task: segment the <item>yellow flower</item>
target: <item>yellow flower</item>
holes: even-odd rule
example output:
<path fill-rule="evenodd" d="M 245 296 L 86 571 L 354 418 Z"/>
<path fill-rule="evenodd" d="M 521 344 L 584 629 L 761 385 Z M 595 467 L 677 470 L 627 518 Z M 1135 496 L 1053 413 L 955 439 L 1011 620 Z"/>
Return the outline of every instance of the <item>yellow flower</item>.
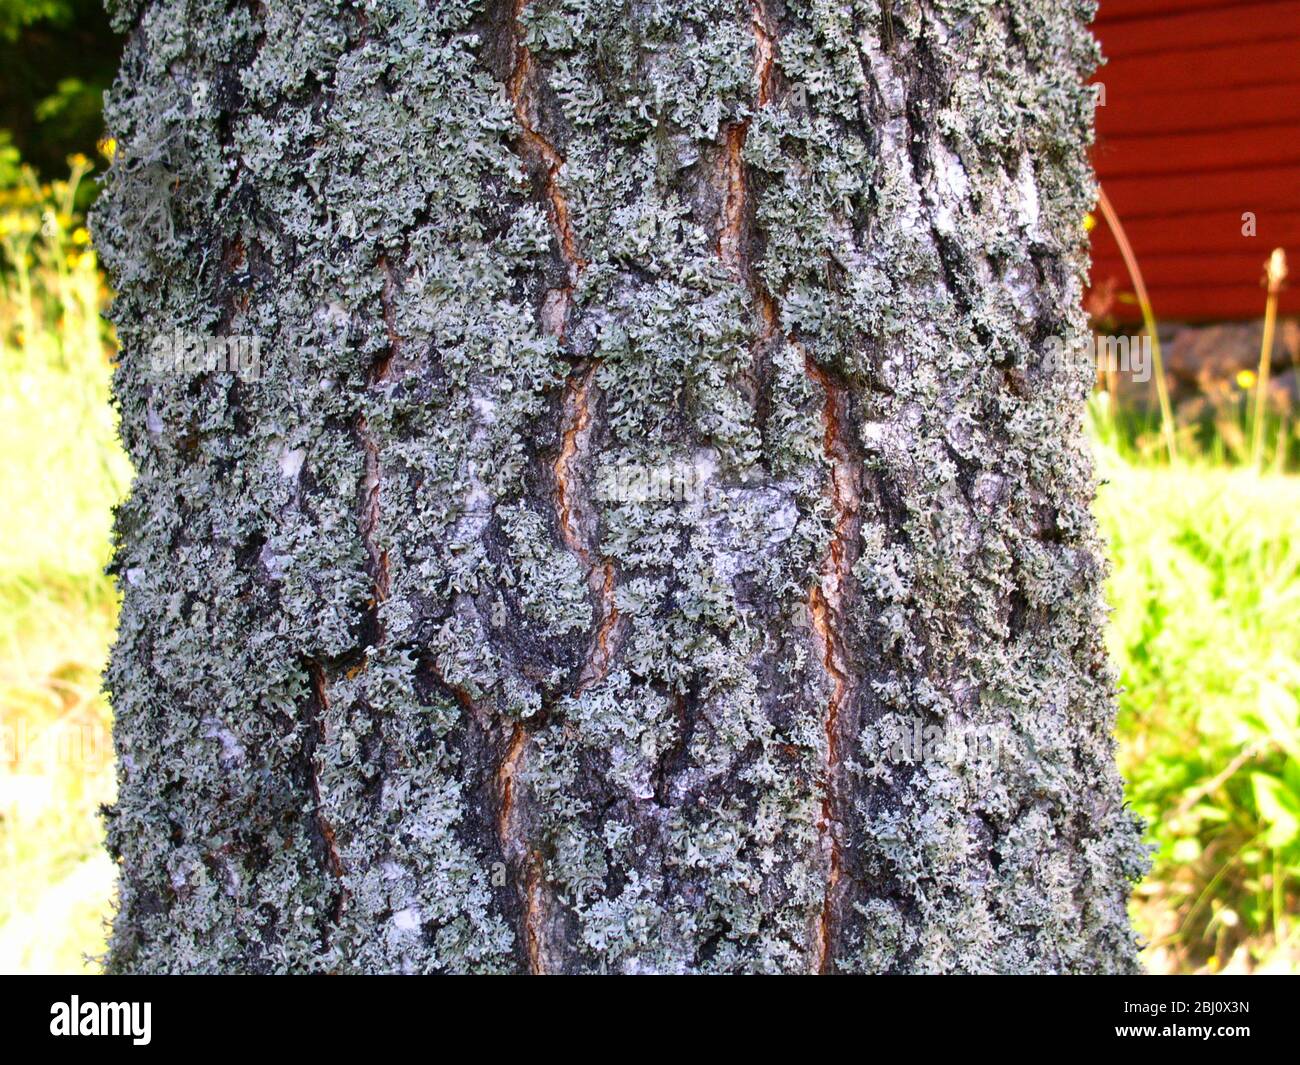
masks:
<path fill-rule="evenodd" d="M 88 230 L 83 226 L 76 229 L 73 233 L 71 238 L 74 243 L 79 244 L 88 244 L 90 241 L 90 235 Z"/>
<path fill-rule="evenodd" d="M 1248 390 L 1253 387 L 1256 382 L 1256 375 L 1252 370 L 1244 369 L 1237 373 L 1236 378 L 1236 382 L 1239 387 L 1244 390 Z"/>
<path fill-rule="evenodd" d="M 106 136 L 99 140 L 97 147 L 101 154 L 110 162 L 113 160 L 117 147 L 117 143 L 114 137 Z"/>
<path fill-rule="evenodd" d="M 82 153 L 75 153 L 67 158 L 68 165 L 72 169 L 88 169 L 93 165 L 90 159 Z"/>
<path fill-rule="evenodd" d="M 1096 224 L 1095 218 L 1090 212 L 1084 215 L 1083 225 L 1086 232 L 1090 232 L 1095 228 Z"/>

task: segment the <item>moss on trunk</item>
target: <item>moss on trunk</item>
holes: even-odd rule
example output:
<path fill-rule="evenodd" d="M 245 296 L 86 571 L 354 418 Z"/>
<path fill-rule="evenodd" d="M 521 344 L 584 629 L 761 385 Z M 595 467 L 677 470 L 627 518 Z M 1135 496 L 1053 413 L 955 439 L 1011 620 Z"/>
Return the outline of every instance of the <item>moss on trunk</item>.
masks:
<path fill-rule="evenodd" d="M 108 116 L 119 145 L 95 233 L 119 288 L 117 395 L 138 480 L 118 519 L 122 623 L 108 678 L 115 706 L 121 794 L 108 819 L 123 878 L 109 966 L 117 971 L 1128 971 L 1137 963 L 1124 905 L 1144 855 L 1112 762 L 1113 680 L 1102 647 L 1101 555 L 1089 510 L 1094 481 L 1080 433 L 1089 370 L 1043 362 L 1050 339 L 1078 340 L 1091 118 L 1089 4 L 1078 0 L 831 2 L 827 0 L 366 0 L 356 4 L 121 0 L 115 18 L 132 33 Z M 159 367 L 149 354 L 157 338 L 258 337 L 257 373 Z"/>

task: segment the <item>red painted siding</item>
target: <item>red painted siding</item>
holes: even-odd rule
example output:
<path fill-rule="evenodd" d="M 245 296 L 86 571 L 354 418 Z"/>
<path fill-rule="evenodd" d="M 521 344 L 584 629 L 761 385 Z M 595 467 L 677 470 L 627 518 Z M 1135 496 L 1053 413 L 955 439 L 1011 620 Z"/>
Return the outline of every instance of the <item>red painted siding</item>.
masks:
<path fill-rule="evenodd" d="M 1094 79 L 1105 84 L 1106 105 L 1098 108 L 1094 161 L 1099 177 L 1126 228 L 1144 274 L 1158 319 L 1196 320 L 1254 318 L 1263 314 L 1262 267 L 1273 247 L 1286 247 L 1295 274 L 1300 274 L 1300 0 L 1102 0 L 1094 28 L 1108 61 Z M 1106 224 L 1099 218 L 1093 233 L 1093 282 L 1115 281 L 1120 291 L 1132 290 L 1128 275 Z M 1300 314 L 1299 278 L 1281 297 L 1281 313 Z M 1255 213 L 1257 237 L 1242 235 L 1244 212 Z M 1133 305 L 1121 303 L 1114 308 L 1120 317 L 1138 317 Z"/>

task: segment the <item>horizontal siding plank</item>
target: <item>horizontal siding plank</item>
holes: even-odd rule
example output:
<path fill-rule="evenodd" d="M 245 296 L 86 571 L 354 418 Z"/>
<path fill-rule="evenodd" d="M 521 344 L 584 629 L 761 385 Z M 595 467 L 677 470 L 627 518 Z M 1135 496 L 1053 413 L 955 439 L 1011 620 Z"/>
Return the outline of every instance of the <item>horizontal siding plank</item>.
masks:
<path fill-rule="evenodd" d="M 1093 150 L 1094 164 L 1104 179 L 1116 177 L 1195 172 L 1226 166 L 1233 168 L 1274 167 L 1300 163 L 1300 122 L 1197 134 L 1152 135 L 1139 138 L 1099 138 Z"/>
<path fill-rule="evenodd" d="M 1156 321 L 1189 321 L 1193 322 L 1247 320 L 1264 316 L 1264 299 L 1260 293 L 1226 293 L 1217 289 L 1196 293 L 1170 293 L 1156 304 Z M 1120 321 L 1136 325 L 1141 325 L 1141 309 L 1136 304 L 1115 302 L 1110 313 Z M 1283 293 L 1278 303 L 1278 315 L 1290 316 L 1300 312 L 1300 294 Z"/>
<path fill-rule="evenodd" d="M 1157 91 L 1163 94 L 1264 84 L 1300 82 L 1300 36 L 1284 39 L 1230 46 L 1208 50 L 1184 50 L 1157 55 L 1115 59 L 1106 64 L 1096 76 L 1107 85 L 1108 93 L 1125 91 L 1123 86 L 1145 87 L 1147 92 Z"/>
<path fill-rule="evenodd" d="M 1259 282 L 1271 248 L 1285 247 L 1300 273 L 1300 0 L 1102 0 L 1094 29 L 1109 60 L 1093 77 L 1106 88 L 1106 105 L 1097 109 L 1097 139 L 1092 152 L 1094 167 L 1131 240 L 1159 317 L 1195 321 L 1257 318 L 1263 313 L 1265 293 Z M 1128 290 L 1132 285 L 1112 235 L 1099 216 L 1092 234 L 1093 279 Z M 1282 314 L 1300 314 L 1299 282 L 1281 294 Z M 1131 303 L 1114 306 L 1122 320 L 1137 321 L 1139 309 Z M 1256 237 L 1242 235 L 1244 212 L 1255 214 Z"/>
<path fill-rule="evenodd" d="M 1300 164 L 1221 171 L 1197 171 L 1153 177 L 1122 177 L 1109 174 L 1103 161 L 1098 161 L 1098 173 L 1106 192 L 1123 222 L 1146 217 L 1174 217 L 1212 212 L 1236 211 L 1238 220 L 1242 211 L 1262 212 L 1293 209 L 1300 198 Z"/>
<path fill-rule="evenodd" d="M 1128 20 L 1104 27 L 1104 53 L 1112 58 L 1159 54 L 1170 51 L 1219 48 L 1226 45 L 1263 42 L 1300 32 L 1300 0 L 1282 0 L 1282 2 L 1254 3 L 1242 6 L 1226 7 L 1221 4 L 1186 12 Z M 1110 5 L 1103 2 L 1102 11 Z"/>
<path fill-rule="evenodd" d="M 1146 284 L 1154 289 L 1170 286 L 1251 286 L 1263 278 L 1265 261 L 1269 248 L 1260 253 L 1203 255 L 1195 254 L 1143 256 L 1139 262 Z M 1122 260 L 1113 248 L 1100 245 L 1094 249 L 1093 273 L 1098 277 L 1112 276 L 1125 277 L 1127 272 Z"/>
<path fill-rule="evenodd" d="M 1300 209 L 1262 214 L 1258 220 L 1258 235 L 1254 238 L 1242 236 L 1240 216 L 1231 213 L 1211 214 L 1199 218 L 1194 217 L 1121 220 L 1140 262 L 1143 256 L 1166 254 L 1196 254 L 1200 253 L 1259 254 L 1262 260 L 1273 247 L 1300 249 Z M 1099 255 L 1108 253 L 1107 243 L 1111 238 L 1103 222 L 1093 230 L 1094 245 Z"/>
<path fill-rule="evenodd" d="M 1148 19 L 1154 16 L 1176 16 L 1196 11 L 1214 8 L 1237 9 L 1256 5 L 1260 0 L 1101 0 L 1094 24 L 1100 30 L 1134 20 Z"/>
<path fill-rule="evenodd" d="M 1151 293 L 1156 321 L 1167 322 L 1175 321 L 1198 322 L 1257 319 L 1263 316 L 1265 304 L 1264 293 L 1260 289 L 1216 287 L 1212 289 L 1196 290 L 1173 289 Z M 1115 301 L 1110 313 L 1122 322 L 1141 323 L 1141 313 L 1136 304 Z M 1279 301 L 1279 314 L 1285 316 L 1300 315 L 1300 290 L 1284 290 Z M 1098 275 L 1094 275 L 1095 283 L 1104 280 Z"/>
<path fill-rule="evenodd" d="M 1107 105 L 1097 107 L 1096 120 L 1099 139 L 1110 140 L 1121 137 L 1206 132 L 1272 125 L 1282 122 L 1300 122 L 1300 84 L 1240 87 L 1228 90 L 1186 92 L 1176 95 L 1154 94 L 1131 87 L 1122 93 L 1107 85 Z"/>

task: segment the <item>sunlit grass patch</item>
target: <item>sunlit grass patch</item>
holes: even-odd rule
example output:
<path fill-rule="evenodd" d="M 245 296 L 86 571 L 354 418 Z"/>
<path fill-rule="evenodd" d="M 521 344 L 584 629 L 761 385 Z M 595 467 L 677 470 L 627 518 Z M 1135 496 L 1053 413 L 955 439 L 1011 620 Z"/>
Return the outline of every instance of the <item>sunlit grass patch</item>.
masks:
<path fill-rule="evenodd" d="M 1120 760 L 1132 802 L 1149 821 L 1157 849 L 1153 874 L 1138 892 L 1138 922 L 1153 944 L 1149 961 L 1158 968 L 1294 966 L 1300 955 L 1296 918 L 1300 868 L 1300 477 L 1258 476 L 1247 469 L 1139 467 L 1103 455 L 1102 472 L 1110 481 L 1100 492 L 1098 509 L 1115 564 L 1109 591 L 1115 610 L 1109 637 L 1124 687 L 1119 724 Z"/>
<path fill-rule="evenodd" d="M 0 455 L 0 684 L 0 971 L 83 972 L 85 956 L 102 951 L 115 870 L 104 851 L 97 809 L 114 794 L 109 714 L 99 681 L 117 615 L 116 589 L 102 571 L 109 554 L 111 508 L 129 483 L 129 466 L 116 441 L 113 413 L 108 401 L 110 338 L 99 315 L 104 286 L 84 229 L 71 209 L 76 181 L 87 161 L 75 163 L 72 182 L 41 186 L 28 173 L 17 189 L 0 190 Z"/>

